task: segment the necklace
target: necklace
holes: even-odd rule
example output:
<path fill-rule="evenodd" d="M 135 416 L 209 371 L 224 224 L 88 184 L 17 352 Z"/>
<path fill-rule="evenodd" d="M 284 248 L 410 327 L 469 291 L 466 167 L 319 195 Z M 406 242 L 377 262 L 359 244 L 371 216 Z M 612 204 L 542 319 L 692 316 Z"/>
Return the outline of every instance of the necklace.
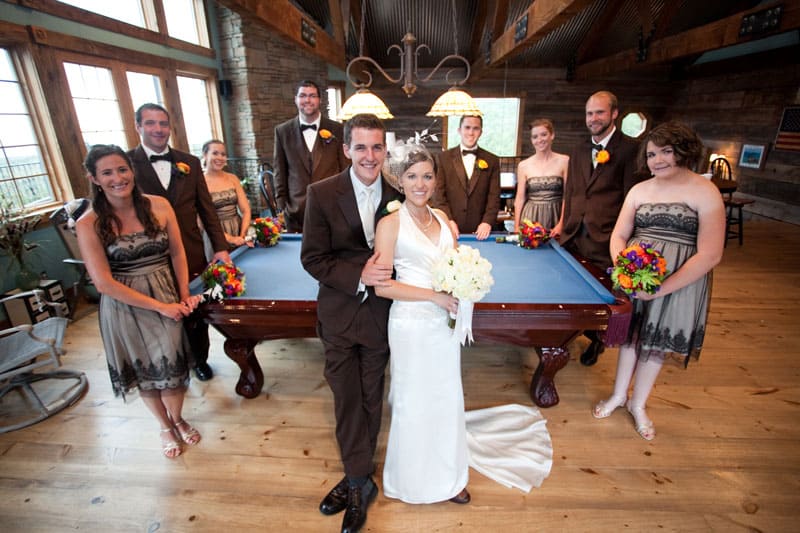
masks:
<path fill-rule="evenodd" d="M 433 216 L 428 206 L 426 206 L 427 212 L 429 216 L 427 223 L 422 223 L 414 214 L 409 208 L 408 211 L 411 216 L 417 224 L 424 231 L 428 229 L 431 225 L 433 221 Z"/>

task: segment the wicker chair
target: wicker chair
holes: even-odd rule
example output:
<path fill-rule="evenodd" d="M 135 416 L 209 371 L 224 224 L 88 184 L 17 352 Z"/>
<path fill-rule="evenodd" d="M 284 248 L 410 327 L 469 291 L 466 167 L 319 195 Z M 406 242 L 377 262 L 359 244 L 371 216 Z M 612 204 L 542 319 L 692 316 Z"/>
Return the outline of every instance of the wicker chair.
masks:
<path fill-rule="evenodd" d="M 35 324 L 25 324 L 0 331 L 0 428 L 0 434 L 26 427 L 46 419 L 73 404 L 82 396 L 88 384 L 85 373 L 61 369 L 60 356 L 64 353 L 62 345 L 68 318 L 52 316 Z M 19 298 L 29 298 L 41 313 L 47 307 L 53 308 L 65 305 L 45 301 L 42 289 L 19 293 L 2 299 L 0 303 Z M 22 395 L 22 402 L 17 402 L 12 406 L 6 396 L 15 389 Z M 34 370 L 52 366 L 55 370 L 40 372 Z M 33 387 L 37 382 L 47 382 L 45 386 Z"/>

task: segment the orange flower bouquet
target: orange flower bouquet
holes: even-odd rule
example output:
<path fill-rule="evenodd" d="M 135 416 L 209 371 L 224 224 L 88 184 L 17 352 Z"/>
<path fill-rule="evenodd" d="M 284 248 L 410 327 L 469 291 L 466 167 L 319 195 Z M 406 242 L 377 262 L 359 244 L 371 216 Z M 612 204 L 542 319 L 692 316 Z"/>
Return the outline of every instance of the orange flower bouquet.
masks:
<path fill-rule="evenodd" d="M 519 232 L 519 246 L 528 249 L 535 249 L 550 238 L 548 230 L 543 225 L 538 222 L 532 222 L 525 218 L 520 224 L 518 234 Z"/>
<path fill-rule="evenodd" d="M 668 272 L 666 268 L 666 261 L 658 250 L 654 249 L 651 244 L 641 242 L 628 247 L 620 253 L 614 266 L 608 269 L 615 289 L 619 289 L 629 295 L 635 296 L 639 290 L 654 295 L 659 289 Z"/>
<path fill-rule="evenodd" d="M 220 301 L 228 297 L 244 295 L 245 289 L 245 277 L 243 273 L 239 268 L 232 264 L 215 263 L 208 266 L 201 276 L 206 289 L 203 293 L 204 301 Z"/>
<path fill-rule="evenodd" d="M 252 225 L 255 230 L 255 240 L 258 245 L 264 247 L 269 247 L 274 246 L 279 242 L 282 226 L 279 220 L 268 217 L 254 218 Z"/>

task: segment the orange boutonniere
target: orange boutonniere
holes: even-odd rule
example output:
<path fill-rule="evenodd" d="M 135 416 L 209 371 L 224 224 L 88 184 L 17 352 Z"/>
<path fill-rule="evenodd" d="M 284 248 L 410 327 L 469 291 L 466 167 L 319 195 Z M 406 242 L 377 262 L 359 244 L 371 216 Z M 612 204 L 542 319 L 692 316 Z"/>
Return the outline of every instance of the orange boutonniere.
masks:
<path fill-rule="evenodd" d="M 610 157 L 610 155 L 608 151 L 604 149 L 597 152 L 596 157 L 596 162 L 599 164 L 604 164 L 609 161 Z"/>
<path fill-rule="evenodd" d="M 489 165 L 488 164 L 485 160 L 481 159 L 478 159 L 477 162 L 477 167 L 482 170 L 486 170 L 487 169 Z"/>
<path fill-rule="evenodd" d="M 175 166 L 178 171 L 179 172 L 184 175 L 188 175 L 190 173 L 191 169 L 189 165 L 183 162 L 179 162 L 175 164 Z"/>
<path fill-rule="evenodd" d="M 326 129 L 322 129 L 319 131 L 319 135 L 327 145 L 328 144 L 336 137 L 332 134 L 332 132 Z"/>

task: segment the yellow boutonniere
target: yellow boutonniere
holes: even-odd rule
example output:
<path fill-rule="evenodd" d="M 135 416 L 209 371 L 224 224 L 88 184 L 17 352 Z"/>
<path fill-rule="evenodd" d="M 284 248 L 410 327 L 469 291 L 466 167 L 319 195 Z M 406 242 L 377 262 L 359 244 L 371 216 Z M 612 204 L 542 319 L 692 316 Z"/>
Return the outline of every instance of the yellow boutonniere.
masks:
<path fill-rule="evenodd" d="M 333 136 L 331 132 L 329 130 L 325 129 L 321 129 L 319 132 L 319 136 L 324 140 L 328 140 L 329 139 Z"/>
<path fill-rule="evenodd" d="M 477 167 L 482 170 L 486 170 L 488 168 L 488 164 L 486 161 L 482 159 L 478 159 L 477 162 Z"/>
<path fill-rule="evenodd" d="M 183 162 L 179 162 L 175 164 L 175 165 L 178 171 L 182 174 L 187 175 L 189 174 L 191 169 L 189 165 Z"/>
<path fill-rule="evenodd" d="M 609 161 L 610 157 L 610 155 L 608 151 L 604 149 L 597 152 L 596 157 L 596 162 L 599 164 L 604 164 Z"/>

